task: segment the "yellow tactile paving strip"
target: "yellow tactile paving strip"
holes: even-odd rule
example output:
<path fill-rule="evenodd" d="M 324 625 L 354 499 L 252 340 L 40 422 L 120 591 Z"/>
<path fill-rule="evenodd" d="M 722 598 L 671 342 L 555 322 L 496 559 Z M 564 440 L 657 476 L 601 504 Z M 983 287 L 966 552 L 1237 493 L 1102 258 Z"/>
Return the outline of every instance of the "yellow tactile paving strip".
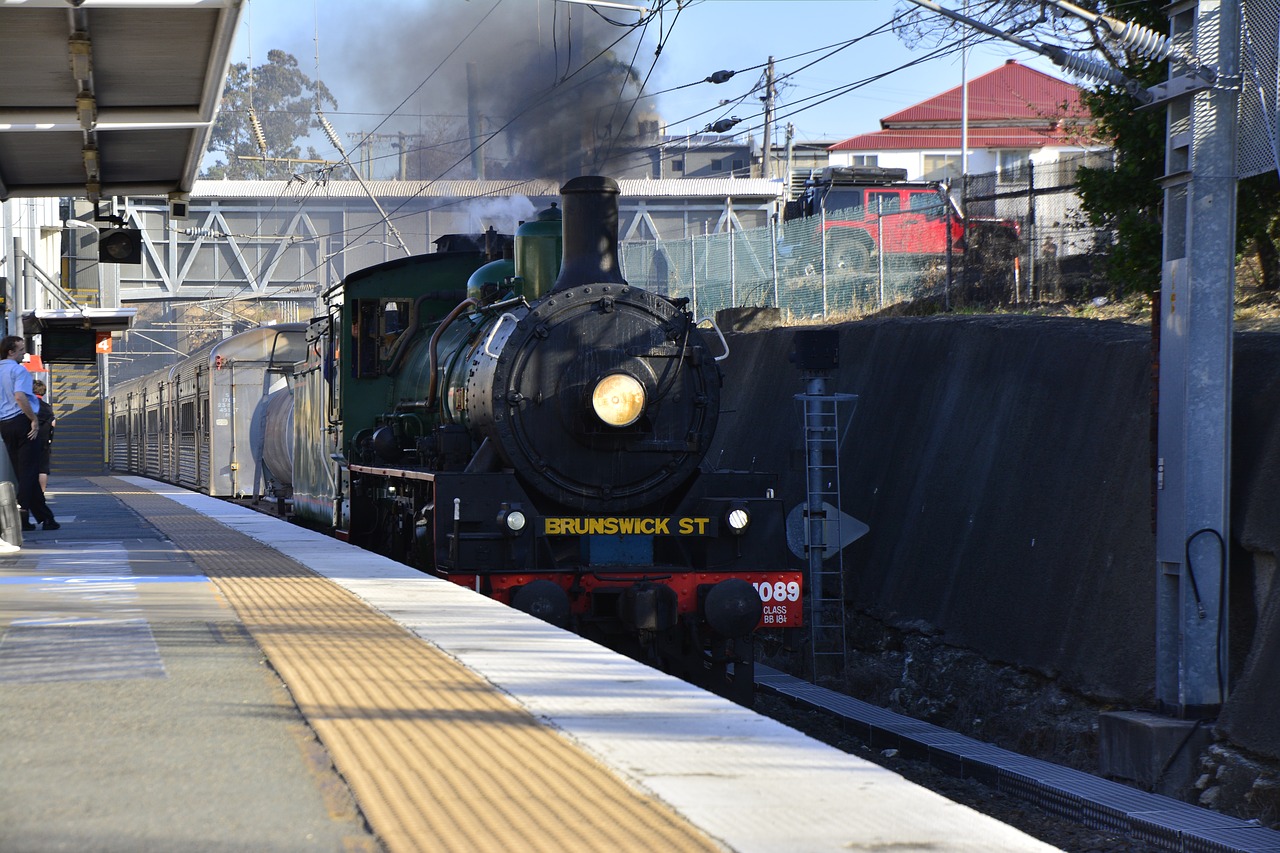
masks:
<path fill-rule="evenodd" d="M 224 594 L 289 689 L 295 702 L 347 781 L 372 828 L 390 851 L 463 850 L 630 851 L 722 849 L 661 802 L 637 792 L 598 762 L 447 655 L 364 604 L 352 594 L 266 546 L 160 496 L 108 477 L 92 481 L 124 502 L 179 545 Z"/>

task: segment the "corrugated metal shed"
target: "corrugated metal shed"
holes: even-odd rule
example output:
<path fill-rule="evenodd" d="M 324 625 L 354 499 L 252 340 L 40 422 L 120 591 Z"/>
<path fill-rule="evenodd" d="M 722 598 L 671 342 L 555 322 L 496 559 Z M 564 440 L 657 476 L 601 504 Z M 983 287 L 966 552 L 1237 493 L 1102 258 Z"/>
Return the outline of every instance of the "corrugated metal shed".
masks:
<path fill-rule="evenodd" d="M 0 2 L 0 201 L 10 197 L 109 196 L 191 190 L 216 115 L 243 0 L 23 0 L 17 4 Z"/>
<path fill-rule="evenodd" d="M 203 180 L 196 182 L 193 195 L 198 198 L 241 199 L 366 198 L 369 192 L 381 200 L 392 201 L 414 198 L 465 199 L 519 195 L 559 198 L 560 186 L 558 182 L 542 179 L 529 180 L 365 181 L 368 191 L 359 182 L 342 180 L 319 182 L 297 180 L 287 181 L 217 181 Z M 782 180 L 746 179 L 690 179 L 658 180 L 622 179 L 618 181 L 622 197 L 671 198 L 743 198 L 766 199 L 780 198 L 786 193 Z"/>

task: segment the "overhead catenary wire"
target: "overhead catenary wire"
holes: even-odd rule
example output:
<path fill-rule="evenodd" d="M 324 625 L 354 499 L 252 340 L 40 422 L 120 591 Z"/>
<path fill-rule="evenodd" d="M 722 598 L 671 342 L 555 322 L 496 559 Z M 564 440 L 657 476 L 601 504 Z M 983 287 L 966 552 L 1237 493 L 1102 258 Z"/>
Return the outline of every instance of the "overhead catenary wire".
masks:
<path fill-rule="evenodd" d="M 958 46 L 945 46 L 934 50 L 923 56 L 915 58 L 887 71 L 818 94 L 806 99 L 821 98 L 820 103 L 843 95 L 904 69 L 939 57 L 948 55 L 958 50 Z M 415 192 L 390 211 L 389 216 L 394 219 L 409 201 L 420 195 L 436 183 L 435 179 L 427 182 Z M 500 133 L 523 113 L 511 119 L 505 124 L 486 136 L 476 145 L 483 145 L 485 141 Z M 359 231 L 352 239 L 360 239 L 369 235 L 372 230 L 372 225 Z M 803 111 L 806 107 L 801 107 L 782 114 L 779 118 L 785 118 Z M 450 202 L 426 208 L 428 211 L 441 209 L 449 204 L 459 203 Z M 459 157 L 454 166 L 470 157 L 471 151 Z M 265 298 L 266 294 L 256 294 L 246 298 L 255 299 Z M 509 193 L 515 186 L 507 186 L 501 192 Z M 661 146 L 649 146 L 646 150 L 651 150 Z M 531 183 L 537 179 L 531 179 L 521 183 Z M 281 293 L 285 285 L 275 291 Z M 876 28 L 877 32 L 883 30 L 883 26 Z M 413 214 L 402 214 L 405 216 L 418 214 L 416 210 Z M 320 265 L 305 272 L 310 273 Z M 532 109 L 534 105 L 532 104 L 526 109 Z M 692 150 L 699 150 L 696 145 Z"/>
<path fill-rule="evenodd" d="M 890 71 L 883 75 L 878 75 L 865 81 L 834 88 L 792 105 L 790 109 L 785 110 L 779 115 L 779 119 L 787 118 L 798 114 L 812 107 L 843 95 L 874 79 L 879 79 L 894 71 Z M 800 57 L 826 51 L 832 53 L 844 48 L 870 35 L 882 32 L 892 26 L 893 20 L 876 28 L 871 32 L 855 38 L 796 54 L 793 57 Z M 359 239 L 364 236 L 369 236 L 376 224 L 315 235 L 315 239 L 320 239 L 340 237 L 346 237 L 353 240 Z M 566 71 L 563 79 L 558 82 L 558 86 L 574 81 L 584 73 L 603 52 L 575 68 L 573 66 L 571 52 L 568 56 L 569 64 L 565 66 Z M 386 115 L 370 134 L 366 134 L 366 138 L 380 128 L 407 103 L 422 87 L 426 79 L 410 95 L 403 100 L 398 107 Z M 386 220 L 389 223 L 412 214 L 400 214 L 404 207 L 412 199 L 405 199 L 388 213 Z M 247 295 L 249 299 L 260 299 L 267 298 L 285 288 L 271 288 L 260 293 Z M 704 80 L 699 80 L 662 90 L 666 92 L 682 89 L 701 84 Z M 658 93 L 642 93 L 630 101 L 628 106 L 634 106 L 635 101 L 642 97 L 647 98 L 655 97 Z M 454 201 L 431 206 L 430 210 L 440 209 L 450 204 L 459 203 L 463 200 Z M 475 143 L 483 144 L 483 142 L 491 140 L 497 133 L 488 134 L 481 140 L 475 140 Z M 277 199 L 279 200 L 284 198 L 288 191 L 288 185 L 285 185 Z M 313 193 L 316 186 L 315 182 L 309 182 L 307 194 Z M 798 68 L 796 71 L 788 72 L 780 76 L 780 80 L 800 72 Z M 602 164 L 613 162 L 614 158 L 612 150 Z M 807 67 L 822 61 L 827 57 L 820 56 L 812 62 L 808 63 Z M 220 280 L 224 280 L 228 276 L 234 273 L 234 270 L 226 270 Z M 502 191 L 507 194 L 514 189 L 516 185 L 509 185 Z M 486 15 L 491 14 L 497 7 L 499 3 L 495 3 Z M 639 24 L 628 27 L 628 32 L 636 30 Z M 432 75 L 439 69 L 443 62 L 432 70 Z M 900 65 L 898 70 L 903 67 L 907 67 L 915 62 Z M 761 64 L 744 70 L 765 67 Z M 302 275 L 307 274 L 320 266 L 319 264 Z M 427 181 L 424 186 L 430 186 L 434 181 Z M 246 235 L 251 239 L 261 235 Z M 743 96 L 744 99 L 749 96 L 749 92 Z M 475 32 L 474 27 L 468 36 Z M 664 7 L 665 3 L 660 5 L 659 9 Z M 788 57 L 784 57 L 781 61 L 785 61 Z M 616 141 L 612 145 L 616 148 Z"/>
<path fill-rule="evenodd" d="M 394 115 L 399 108 L 404 106 L 434 75 L 443 65 L 462 45 L 498 7 L 502 2 L 502 0 L 495 0 L 494 4 L 490 8 L 454 48 L 441 62 L 437 64 L 423 81 L 411 92 L 404 99 L 396 109 L 387 114 L 377 126 L 365 137 L 366 139 L 379 129 Z M 409 251 L 402 238 L 396 230 L 394 225 L 384 212 L 383 218 L 390 230 L 396 233 L 397 238 L 401 244 L 407 255 Z M 252 59 L 250 59 L 249 66 L 249 73 L 250 99 L 252 105 L 252 88 L 253 84 L 252 69 Z M 289 183 L 285 187 L 277 197 L 275 205 L 274 203 L 272 209 L 273 211 L 287 190 Z M 225 279 L 230 270 L 229 269 L 219 278 L 219 282 L 211 286 L 210 291 Z M 317 49 L 317 57 L 316 61 L 318 66 L 318 29 L 316 39 Z M 372 229 L 372 225 L 363 232 L 366 236 Z M 263 295 L 255 295 L 255 299 L 262 299 Z M 254 239 L 255 235 L 247 235 L 249 239 Z M 374 203 L 380 207 L 380 205 L 375 198 Z M 353 167 L 351 172 L 355 173 L 356 171 Z M 350 167 L 349 159 L 346 164 Z M 314 271 L 318 266 L 309 271 Z M 312 191 L 315 185 L 312 183 Z"/>
<path fill-rule="evenodd" d="M 1126 91 L 1137 100 L 1148 103 L 1152 96 L 1136 82 L 1108 64 L 1078 52 L 1066 50 L 1055 45 L 1039 44 L 944 7 L 931 0 L 908 0 L 917 5 L 1046 57 L 1061 67 L 1081 77 L 1088 77 L 1110 84 Z"/>

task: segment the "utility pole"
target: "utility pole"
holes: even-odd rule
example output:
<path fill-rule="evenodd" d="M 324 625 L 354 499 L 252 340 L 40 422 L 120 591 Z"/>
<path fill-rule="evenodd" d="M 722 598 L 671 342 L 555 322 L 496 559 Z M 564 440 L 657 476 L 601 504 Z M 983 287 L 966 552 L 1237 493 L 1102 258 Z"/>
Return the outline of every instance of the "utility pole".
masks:
<path fill-rule="evenodd" d="M 1108 36 L 1150 59 L 1169 59 L 1169 81 L 1144 91 L 1113 68 L 1055 46 L 1037 44 L 946 9 L 931 0 L 911 0 L 919 5 L 1044 55 L 1064 67 L 1129 90 L 1141 103 L 1167 110 L 1159 372 L 1156 522 L 1157 591 L 1156 696 L 1162 711 L 1190 720 L 1214 715 L 1226 699 L 1229 682 L 1227 605 L 1232 359 L 1237 170 L 1237 126 L 1240 91 L 1241 0 L 1177 0 L 1166 9 L 1171 24 L 1169 38 L 1059 0 L 1046 1 L 1105 30 Z"/>
<path fill-rule="evenodd" d="M 961 127 L 960 150 L 960 179 L 965 182 L 963 186 L 967 189 L 968 160 L 968 138 L 969 94 L 967 74 L 968 36 L 969 27 L 962 29 L 961 42 Z M 964 14 L 968 15 L 969 9 L 968 0 L 964 2 Z M 962 193 L 962 198 L 968 193 Z"/>
<path fill-rule="evenodd" d="M 762 172 L 762 177 L 769 180 L 772 176 L 771 158 L 772 140 L 772 132 L 774 117 L 774 58 L 769 56 L 766 74 L 765 94 L 762 99 L 765 105 L 763 135 L 764 133 Z"/>
<path fill-rule="evenodd" d="M 1236 163 L 1241 24 L 1239 0 L 1181 0 L 1168 8 L 1171 43 L 1187 47 L 1200 65 L 1197 69 L 1171 58 L 1168 82 L 1154 92 L 1167 111 L 1159 387 L 1157 494 L 1157 593 L 1156 696 L 1162 710 L 1188 720 L 1214 715 L 1226 699 L 1228 684 L 1228 570 L 1231 401 L 1236 211 Z"/>

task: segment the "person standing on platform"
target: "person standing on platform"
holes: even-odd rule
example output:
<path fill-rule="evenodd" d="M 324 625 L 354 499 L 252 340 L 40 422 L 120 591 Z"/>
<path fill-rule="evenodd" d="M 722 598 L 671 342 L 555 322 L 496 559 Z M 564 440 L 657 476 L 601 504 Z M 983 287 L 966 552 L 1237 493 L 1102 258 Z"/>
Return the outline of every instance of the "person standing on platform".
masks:
<path fill-rule="evenodd" d="M 36 440 L 39 434 L 38 410 L 33 404 L 34 394 L 31 375 L 21 364 L 25 351 L 25 340 L 20 336 L 12 335 L 0 339 L 0 435 L 3 439 L 16 477 L 19 504 L 40 522 L 45 530 L 56 530 L 60 527 L 46 503 L 39 482 L 39 447 Z M 35 530 L 34 525 L 24 522 L 23 529 Z"/>
<path fill-rule="evenodd" d="M 33 391 L 36 396 L 38 404 L 37 416 L 39 432 L 36 439 L 39 449 L 39 483 L 42 493 L 47 492 L 48 477 L 50 473 L 51 445 L 53 430 L 56 425 L 56 421 L 52 407 L 45 399 L 47 392 L 47 385 L 41 380 L 35 379 L 32 383 Z"/>

